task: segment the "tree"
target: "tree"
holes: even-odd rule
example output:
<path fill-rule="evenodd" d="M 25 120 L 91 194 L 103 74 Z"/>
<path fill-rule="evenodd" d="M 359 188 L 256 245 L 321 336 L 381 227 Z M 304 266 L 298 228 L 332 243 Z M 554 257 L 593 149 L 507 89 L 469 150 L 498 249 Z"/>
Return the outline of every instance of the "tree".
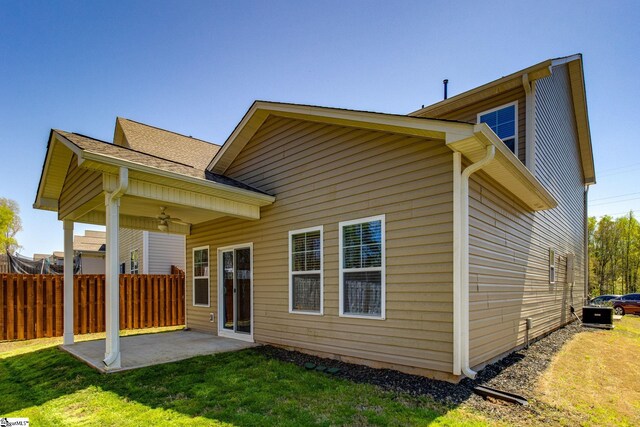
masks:
<path fill-rule="evenodd" d="M 609 216 L 603 216 L 599 221 L 592 217 L 588 220 L 589 258 L 590 270 L 589 276 L 590 284 L 590 291 L 592 295 L 633 293 L 638 291 L 638 280 L 640 276 L 640 224 L 631 211 L 628 215 L 614 219 Z"/>
<path fill-rule="evenodd" d="M 9 252 L 13 253 L 20 248 L 15 235 L 22 230 L 22 223 L 19 214 L 19 205 L 13 200 L 0 197 L 0 247 L 1 253 Z"/>

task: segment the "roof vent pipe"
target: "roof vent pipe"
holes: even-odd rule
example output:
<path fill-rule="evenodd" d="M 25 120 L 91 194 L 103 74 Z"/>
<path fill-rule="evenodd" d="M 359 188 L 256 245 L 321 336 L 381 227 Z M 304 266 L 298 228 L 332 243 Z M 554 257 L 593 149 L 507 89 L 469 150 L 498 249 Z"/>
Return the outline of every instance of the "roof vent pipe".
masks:
<path fill-rule="evenodd" d="M 444 79 L 443 81 L 444 87 L 444 99 L 446 100 L 448 97 L 448 79 Z"/>

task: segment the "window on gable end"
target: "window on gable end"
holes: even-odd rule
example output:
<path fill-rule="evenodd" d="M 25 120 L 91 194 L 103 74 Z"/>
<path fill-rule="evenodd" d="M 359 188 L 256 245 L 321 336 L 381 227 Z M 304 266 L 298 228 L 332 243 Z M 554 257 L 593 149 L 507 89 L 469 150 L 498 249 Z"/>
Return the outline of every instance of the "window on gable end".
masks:
<path fill-rule="evenodd" d="M 482 112 L 477 115 L 477 119 L 478 123 L 486 123 L 513 153 L 517 155 L 517 142 L 518 144 L 517 131 L 518 103 L 517 101 L 486 111 Z"/>

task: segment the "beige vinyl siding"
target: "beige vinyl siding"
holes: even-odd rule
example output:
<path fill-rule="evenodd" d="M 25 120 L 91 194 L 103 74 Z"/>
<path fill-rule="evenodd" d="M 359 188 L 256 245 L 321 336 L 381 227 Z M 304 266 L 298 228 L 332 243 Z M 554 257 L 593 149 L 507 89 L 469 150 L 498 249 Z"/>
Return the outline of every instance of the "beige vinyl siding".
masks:
<path fill-rule="evenodd" d="M 172 264 L 183 270 L 185 269 L 185 236 L 165 233 L 148 232 L 148 254 L 145 258 L 148 263 L 147 274 L 170 274 Z"/>
<path fill-rule="evenodd" d="M 568 76 L 564 67 L 555 67 L 551 77 L 537 81 L 536 91 L 536 176 L 558 201 L 558 207 L 551 210 L 533 213 L 512 199 L 482 173 L 472 176 L 470 187 L 470 307 L 471 365 L 477 365 L 492 359 L 525 342 L 525 318 L 532 317 L 533 325 L 530 334 L 532 338 L 549 332 L 572 320 L 569 307 L 572 303 L 579 312 L 584 296 L 584 234 L 585 220 L 583 204 L 584 188 Z M 566 256 L 570 253 L 575 254 L 575 283 L 573 287 L 566 283 Z M 556 250 L 556 284 L 549 284 L 549 248 Z"/>
<path fill-rule="evenodd" d="M 125 263 L 125 273 L 130 274 L 130 256 L 131 251 L 136 249 L 138 250 L 139 266 L 139 272 L 141 275 L 144 271 L 143 240 L 143 231 L 131 229 L 121 228 L 119 231 L 119 264 Z"/>
<path fill-rule="evenodd" d="M 253 242 L 254 268 L 254 337 L 257 342 L 289 347 L 408 370 L 415 368 L 434 371 L 451 372 L 452 357 L 452 152 L 441 142 L 371 131 L 273 117 L 268 119 L 228 169 L 227 175 L 275 195 L 277 199 L 274 204 L 261 210 L 261 220 L 251 222 L 228 218 L 192 226 L 192 235 L 187 237 L 187 278 L 192 278 L 192 248 L 210 244 L 211 286 L 212 309 L 192 307 L 191 285 L 187 286 L 188 322 L 192 329 L 215 331 L 217 324 L 209 323 L 209 312 L 217 311 L 217 247 Z M 338 315 L 338 222 L 386 214 L 386 320 L 345 318 Z M 288 313 L 288 231 L 324 225 L 324 316 L 313 316 Z"/>
<path fill-rule="evenodd" d="M 71 160 L 59 200 L 58 219 L 64 219 L 75 210 L 91 200 L 102 192 L 102 173 L 78 167 L 78 159 L 74 153 Z"/>
<path fill-rule="evenodd" d="M 437 111 L 429 112 L 421 115 L 421 116 L 438 119 L 458 120 L 473 123 L 477 123 L 477 114 L 516 101 L 518 102 L 518 117 L 517 121 L 518 131 L 518 157 L 524 165 L 526 158 L 526 95 L 523 88 L 521 87 L 494 96 L 483 101 L 453 111 L 441 113 Z"/>

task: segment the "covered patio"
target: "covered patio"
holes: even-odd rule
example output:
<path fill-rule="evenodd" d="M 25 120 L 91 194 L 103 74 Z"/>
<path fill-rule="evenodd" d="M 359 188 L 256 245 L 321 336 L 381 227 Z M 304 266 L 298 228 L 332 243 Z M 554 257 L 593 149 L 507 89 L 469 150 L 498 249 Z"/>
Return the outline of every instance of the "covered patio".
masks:
<path fill-rule="evenodd" d="M 119 228 L 125 228 L 190 235 L 192 225 L 228 216 L 251 220 L 260 219 L 260 208 L 273 203 L 276 198 L 240 182 L 208 171 L 201 165 L 192 166 L 174 159 L 170 160 L 140 150 L 98 140 L 74 133 L 52 130 L 49 138 L 47 151 L 34 208 L 57 212 L 64 229 L 64 349 L 104 373 L 182 359 L 198 355 L 245 348 L 248 344 L 204 334 L 188 332 L 120 338 L 119 321 Z M 73 231 L 75 222 L 106 226 L 105 340 L 74 344 L 73 305 Z M 197 149 L 192 153 L 203 165 L 209 162 Z M 185 148 L 177 145 L 168 152 L 184 154 Z M 212 145 L 198 140 L 199 145 Z"/>
<path fill-rule="evenodd" d="M 161 333 L 126 336 L 120 338 L 120 350 L 122 354 L 119 367 L 107 367 L 103 362 L 106 340 L 85 341 L 61 346 L 63 350 L 102 373 L 123 371 L 161 364 L 179 361 L 193 357 L 240 350 L 256 346 L 256 344 L 229 338 L 220 337 L 198 332 L 181 330 Z"/>

